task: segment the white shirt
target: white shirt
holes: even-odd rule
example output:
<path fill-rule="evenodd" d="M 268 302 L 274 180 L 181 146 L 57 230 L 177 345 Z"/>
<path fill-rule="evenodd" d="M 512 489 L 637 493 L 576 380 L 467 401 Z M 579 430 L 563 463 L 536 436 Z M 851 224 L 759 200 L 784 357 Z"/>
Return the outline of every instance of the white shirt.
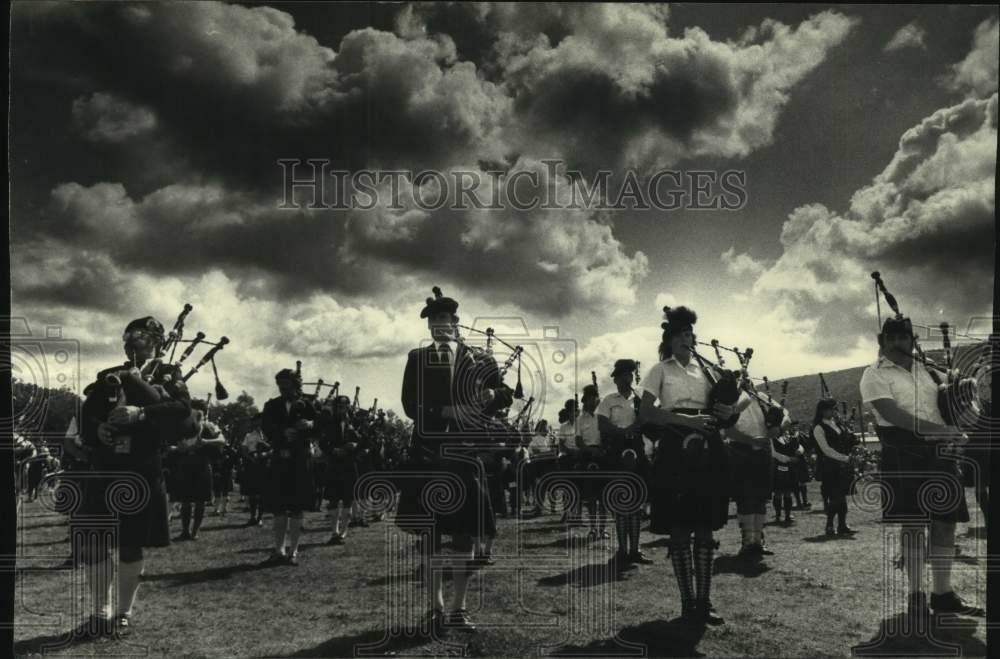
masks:
<path fill-rule="evenodd" d="M 596 410 L 596 415 L 605 417 L 615 426 L 619 428 L 625 428 L 632 425 L 636 419 L 634 403 L 634 395 L 624 396 L 617 391 L 601 399 Z"/>
<path fill-rule="evenodd" d="M 909 372 L 884 356 L 880 356 L 876 362 L 865 369 L 860 382 L 860 390 L 863 401 L 869 404 L 876 400 L 890 399 L 894 401 L 900 408 L 916 418 L 938 424 L 944 424 L 937 402 L 938 390 L 937 386 L 923 365 L 914 359 Z M 881 416 L 877 409 L 873 409 L 877 425 L 884 427 L 893 426 Z"/>
<path fill-rule="evenodd" d="M 551 437 L 547 434 L 534 434 L 529 445 L 530 450 L 533 455 L 549 452 L 555 450 L 555 443 Z"/>
<path fill-rule="evenodd" d="M 261 444 L 267 444 L 266 440 L 264 439 L 262 431 L 258 430 L 252 430 L 246 434 L 242 444 L 242 447 L 244 451 L 251 454 L 256 451 L 257 446 Z"/>
<path fill-rule="evenodd" d="M 725 430 L 725 436 L 735 442 L 746 444 L 756 449 L 770 448 L 771 446 L 768 436 L 765 414 L 756 400 L 752 402 L 743 410 L 734 426 Z M 747 396 L 746 392 L 740 392 L 741 399 Z"/>
<path fill-rule="evenodd" d="M 560 425 L 558 433 L 558 440 L 560 445 L 567 449 L 572 450 L 576 448 L 575 440 L 576 430 L 575 422 L 569 421 Z"/>
<path fill-rule="evenodd" d="M 641 384 L 642 388 L 656 396 L 662 409 L 669 412 L 672 408 L 705 409 L 708 405 L 708 399 L 711 386 L 696 359 L 692 357 L 685 368 L 675 357 L 671 357 L 653 366 L 646 375 Z"/>
<path fill-rule="evenodd" d="M 579 430 L 579 434 L 582 438 L 583 445 L 590 447 L 597 447 L 601 446 L 601 438 L 598 426 L 597 416 L 586 411 L 582 411 L 578 420 Z"/>

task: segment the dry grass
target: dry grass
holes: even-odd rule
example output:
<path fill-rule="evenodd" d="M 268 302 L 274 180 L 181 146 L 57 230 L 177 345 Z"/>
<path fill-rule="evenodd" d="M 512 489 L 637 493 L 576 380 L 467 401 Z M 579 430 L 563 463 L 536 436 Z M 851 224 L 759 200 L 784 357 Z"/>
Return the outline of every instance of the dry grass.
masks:
<path fill-rule="evenodd" d="M 151 552 L 135 618 L 137 629 L 129 641 L 96 641 L 55 648 L 80 619 L 82 572 L 56 569 L 68 552 L 64 519 L 29 503 L 19 523 L 19 573 L 15 627 L 17 654 L 193 656 L 317 656 L 404 655 L 535 656 L 542 654 L 605 656 L 724 656 L 793 657 L 850 655 L 852 647 L 877 640 L 875 653 L 914 655 L 933 650 L 932 642 L 901 638 L 887 626 L 901 609 L 902 594 L 885 604 L 885 574 L 901 585 L 901 573 L 887 568 L 893 557 L 883 550 L 883 529 L 874 513 L 855 509 L 848 520 L 859 532 L 855 539 L 823 539 L 824 516 L 818 512 L 800 512 L 795 527 L 767 526 L 767 539 L 775 553 L 760 570 L 748 570 L 737 561 L 738 529 L 734 518 L 721 533 L 713 600 L 729 624 L 694 635 L 676 621 L 680 605 L 663 538 L 644 533 L 645 552 L 657 562 L 631 571 L 619 579 L 605 566 L 613 547 L 580 540 L 584 530 L 561 527 L 555 515 L 520 522 L 502 519 L 495 553 L 499 563 L 478 573 L 468 601 L 480 633 L 449 644 L 389 631 L 413 631 L 424 611 L 422 582 L 414 576 L 413 541 L 387 522 L 353 530 L 345 547 L 326 547 L 330 527 L 321 512 L 307 515 L 299 566 L 260 567 L 270 544 L 270 528 L 242 528 L 246 516 L 239 504 L 227 518 L 209 517 L 198 540 Z M 958 529 L 964 559 L 956 564 L 955 584 L 964 597 L 985 605 L 985 535 L 978 523 Z M 932 633 L 937 642 L 957 644 L 965 656 L 986 656 L 984 622 L 967 621 L 963 627 L 937 623 Z"/>

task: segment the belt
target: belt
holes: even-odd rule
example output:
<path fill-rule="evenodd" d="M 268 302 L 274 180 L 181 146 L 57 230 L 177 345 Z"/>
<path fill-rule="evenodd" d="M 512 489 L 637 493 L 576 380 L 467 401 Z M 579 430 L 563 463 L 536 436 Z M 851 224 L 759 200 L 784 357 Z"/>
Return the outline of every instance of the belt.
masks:
<path fill-rule="evenodd" d="M 712 413 L 708 410 L 703 409 L 687 408 L 673 408 L 669 411 L 673 413 L 689 415 L 709 415 Z"/>

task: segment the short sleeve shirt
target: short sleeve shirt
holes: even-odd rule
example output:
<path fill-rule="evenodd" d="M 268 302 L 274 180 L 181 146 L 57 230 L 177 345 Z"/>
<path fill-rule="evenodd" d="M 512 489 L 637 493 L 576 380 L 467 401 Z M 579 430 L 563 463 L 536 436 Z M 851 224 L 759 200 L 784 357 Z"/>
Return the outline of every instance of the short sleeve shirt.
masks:
<path fill-rule="evenodd" d="M 937 402 L 938 390 L 936 384 L 922 364 L 914 360 L 909 371 L 901 367 L 885 357 L 880 357 L 877 361 L 865 369 L 860 382 L 860 392 L 864 402 L 870 404 L 875 400 L 888 399 L 894 400 L 900 408 L 916 418 L 938 424 L 944 424 Z M 893 426 L 874 410 L 877 425 L 884 427 Z"/>
<path fill-rule="evenodd" d="M 675 357 L 670 357 L 654 366 L 646 375 L 641 384 L 642 388 L 656 396 L 662 408 L 668 411 L 675 408 L 702 409 L 707 408 L 711 385 L 696 360 L 692 358 L 685 368 Z"/>
<path fill-rule="evenodd" d="M 585 446 L 595 447 L 601 445 L 601 439 L 596 416 L 586 412 L 580 414 L 578 421 L 579 425 L 579 433 Z"/>
<path fill-rule="evenodd" d="M 558 438 L 560 445 L 570 449 L 576 448 L 575 439 L 576 428 L 574 422 L 566 422 L 559 427 Z"/>
<path fill-rule="evenodd" d="M 625 397 L 616 391 L 601 400 L 596 411 L 596 415 L 605 417 L 615 426 L 619 428 L 625 428 L 632 425 L 636 421 L 635 411 L 634 396 Z"/>

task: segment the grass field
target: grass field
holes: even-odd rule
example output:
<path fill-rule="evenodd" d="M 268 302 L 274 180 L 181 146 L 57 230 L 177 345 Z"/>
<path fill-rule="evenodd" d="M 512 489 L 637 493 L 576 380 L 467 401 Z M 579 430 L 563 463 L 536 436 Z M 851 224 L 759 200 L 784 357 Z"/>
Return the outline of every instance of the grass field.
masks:
<path fill-rule="evenodd" d="M 125 641 L 100 640 L 65 645 L 66 634 L 82 620 L 83 572 L 58 568 L 68 554 L 66 519 L 32 503 L 24 506 L 19 524 L 18 586 L 15 619 L 16 652 L 20 657 L 41 654 L 119 656 L 293 656 L 312 657 L 465 655 L 470 656 L 722 656 L 791 657 L 851 655 L 852 647 L 868 644 L 867 653 L 880 655 L 955 654 L 986 656 L 985 622 L 954 618 L 936 620 L 926 638 L 905 636 L 895 629 L 904 595 L 902 572 L 890 569 L 896 550 L 873 508 L 852 500 L 848 521 L 859 533 L 852 539 L 825 539 L 823 513 L 800 511 L 793 527 L 769 524 L 764 531 L 776 555 L 752 570 L 738 561 L 739 532 L 735 517 L 720 533 L 712 600 L 729 624 L 694 634 L 676 620 L 681 608 L 663 537 L 643 533 L 644 551 L 657 563 L 629 571 L 620 579 L 606 567 L 614 545 L 584 540 L 586 529 L 560 526 L 558 514 L 520 521 L 502 518 L 494 553 L 498 563 L 479 572 L 471 587 L 469 606 L 480 632 L 445 642 L 427 640 L 414 632 L 425 609 L 423 583 L 415 574 L 414 541 L 388 521 L 353 530 L 345 547 L 325 546 L 331 530 L 323 513 L 307 513 L 298 566 L 261 567 L 271 543 L 267 517 L 263 528 L 246 528 L 243 505 L 236 503 L 227 517 L 208 517 L 198 540 L 148 552 L 146 574 L 135 613 L 135 632 Z M 971 491 L 967 492 L 974 523 L 958 528 L 961 555 L 955 566 L 956 591 L 985 607 L 985 535 Z M 812 483 L 811 501 L 818 501 L 818 485 Z"/>

